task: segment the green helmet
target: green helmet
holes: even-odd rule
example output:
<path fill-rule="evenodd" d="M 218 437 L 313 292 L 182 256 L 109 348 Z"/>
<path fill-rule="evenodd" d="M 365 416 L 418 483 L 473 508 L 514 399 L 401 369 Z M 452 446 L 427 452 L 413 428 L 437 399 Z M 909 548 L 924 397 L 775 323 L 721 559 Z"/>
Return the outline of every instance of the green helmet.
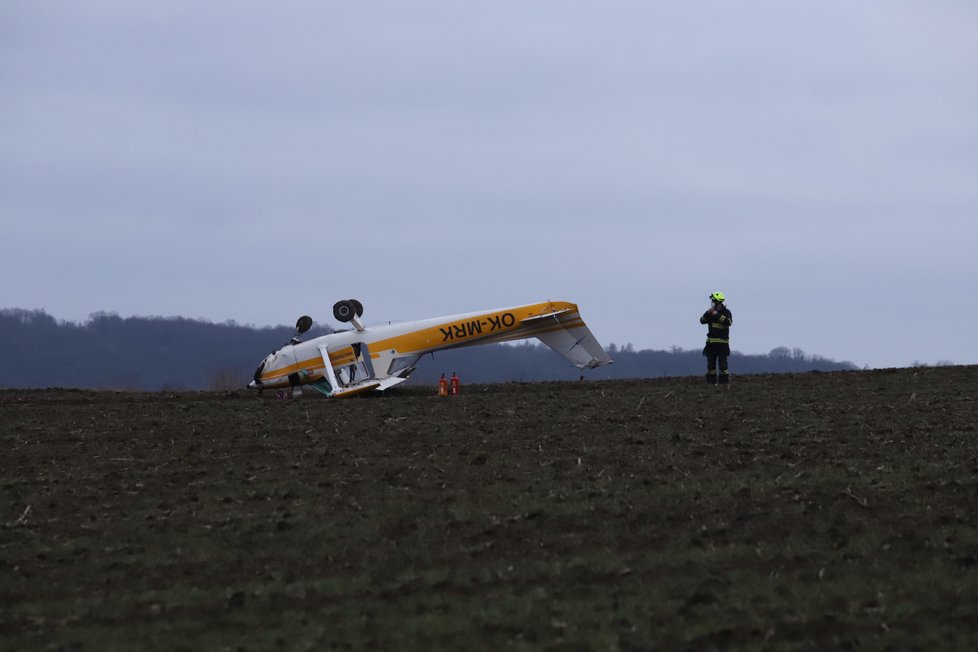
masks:
<path fill-rule="evenodd" d="M 723 303 L 725 300 L 725 296 L 722 292 L 714 292 L 710 295 L 710 299 L 717 303 Z"/>

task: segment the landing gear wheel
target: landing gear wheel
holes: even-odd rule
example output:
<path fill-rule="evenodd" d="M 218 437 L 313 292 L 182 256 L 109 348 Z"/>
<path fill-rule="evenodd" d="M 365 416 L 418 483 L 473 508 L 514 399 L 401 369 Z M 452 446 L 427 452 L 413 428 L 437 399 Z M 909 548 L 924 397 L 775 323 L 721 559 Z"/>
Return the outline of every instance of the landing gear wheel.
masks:
<path fill-rule="evenodd" d="M 339 321 L 345 323 L 351 321 L 355 314 L 355 306 L 348 300 L 341 300 L 334 304 L 333 309 L 333 316 Z"/>
<path fill-rule="evenodd" d="M 296 329 L 297 335 L 301 335 L 308 331 L 311 327 L 313 323 L 313 319 L 309 316 L 305 315 L 299 318 L 296 323 Z"/>

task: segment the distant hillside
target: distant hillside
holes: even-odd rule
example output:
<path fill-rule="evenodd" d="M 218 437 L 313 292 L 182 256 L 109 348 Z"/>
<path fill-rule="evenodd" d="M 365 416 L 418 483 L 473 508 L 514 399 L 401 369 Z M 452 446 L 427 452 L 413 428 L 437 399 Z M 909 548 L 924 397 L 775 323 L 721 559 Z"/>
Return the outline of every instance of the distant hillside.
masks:
<path fill-rule="evenodd" d="M 221 324 L 175 317 L 123 317 L 110 313 L 95 313 L 86 323 L 62 322 L 40 310 L 4 309 L 0 311 L 0 388 L 59 387 L 142 390 L 179 389 L 226 389 L 246 386 L 261 359 L 293 336 L 292 326 L 258 328 L 227 322 Z M 489 345 L 436 353 L 423 359 L 410 382 L 433 383 L 441 373 L 457 372 L 465 382 L 572 380 L 581 374 L 556 353 L 534 341 L 516 345 Z M 699 350 L 633 350 L 630 345 L 621 348 L 608 345 L 616 364 L 586 372 L 587 378 L 602 379 L 697 375 L 704 372 L 704 360 Z M 765 355 L 735 354 L 731 362 L 732 374 L 856 369 L 851 362 L 838 362 L 781 347 Z M 332 332 L 326 327 L 315 327 L 305 338 Z"/>
<path fill-rule="evenodd" d="M 295 334 L 292 327 L 256 328 L 228 322 L 221 324 L 181 318 L 137 317 L 124 318 L 108 313 L 98 313 L 82 324 L 58 321 L 43 311 L 0 310 L 0 387 L 65 387 L 144 390 L 224 388 L 246 386 L 261 359 Z M 313 329 L 309 335 L 325 334 L 329 330 Z"/>

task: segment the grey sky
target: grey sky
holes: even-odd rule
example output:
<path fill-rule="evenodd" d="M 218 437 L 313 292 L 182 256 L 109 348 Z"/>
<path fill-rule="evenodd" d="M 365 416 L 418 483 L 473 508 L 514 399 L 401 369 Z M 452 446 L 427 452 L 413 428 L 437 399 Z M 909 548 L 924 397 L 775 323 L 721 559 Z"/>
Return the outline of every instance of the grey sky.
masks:
<path fill-rule="evenodd" d="M 978 347 L 968 320 L 978 269 L 978 6 L 971 0 L 912 2 L 429 2 L 40 2 L 16 1 L 0 4 L 0 307 L 43 308 L 57 318 L 84 321 L 91 312 L 195 317 L 260 325 L 290 323 L 303 313 L 330 324 L 333 301 L 353 297 L 365 303 L 365 321 L 405 320 L 552 299 L 575 300 L 599 341 L 643 348 L 700 347 L 706 332 L 697 322 L 711 290 L 724 290 L 734 313 L 733 349 L 758 354 L 782 345 L 878 368 L 939 360 L 978 364 Z"/>

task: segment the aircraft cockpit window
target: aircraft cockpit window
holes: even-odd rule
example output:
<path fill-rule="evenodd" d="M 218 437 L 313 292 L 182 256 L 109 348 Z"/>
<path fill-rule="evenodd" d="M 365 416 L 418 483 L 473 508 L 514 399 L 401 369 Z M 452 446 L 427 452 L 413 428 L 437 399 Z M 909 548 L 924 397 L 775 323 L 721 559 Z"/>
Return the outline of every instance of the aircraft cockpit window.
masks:
<path fill-rule="evenodd" d="M 418 355 L 419 356 L 406 356 L 394 359 L 391 363 L 387 373 L 390 375 L 395 375 L 408 369 L 415 366 L 422 356 Z"/>

